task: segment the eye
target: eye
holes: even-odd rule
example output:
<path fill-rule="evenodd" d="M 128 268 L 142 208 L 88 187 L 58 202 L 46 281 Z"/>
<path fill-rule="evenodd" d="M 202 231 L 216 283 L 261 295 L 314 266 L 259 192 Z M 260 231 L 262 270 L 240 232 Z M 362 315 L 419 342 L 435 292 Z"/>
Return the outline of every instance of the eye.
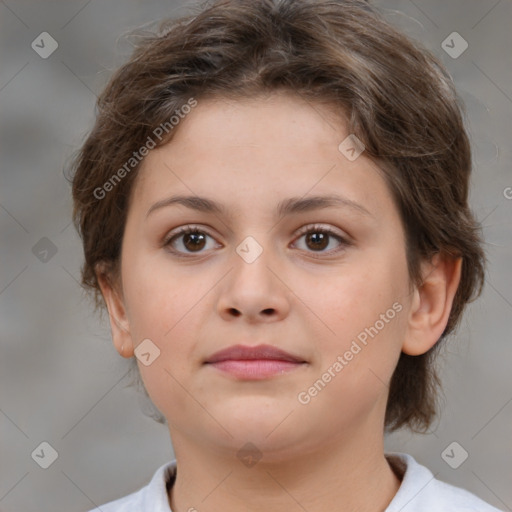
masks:
<path fill-rule="evenodd" d="M 184 226 L 169 234 L 162 243 L 162 247 L 167 247 L 169 251 L 179 256 L 183 256 L 202 253 L 208 244 L 208 239 L 214 240 L 212 236 L 197 227 L 188 225 Z M 316 225 L 313 226 L 306 226 L 299 231 L 297 241 L 304 237 L 307 249 L 301 249 L 309 252 L 317 252 L 330 254 L 340 252 L 351 243 L 332 229 Z M 333 239 L 337 241 L 339 247 L 329 250 L 325 250 Z M 211 248 L 215 248 L 215 243 Z"/>
<path fill-rule="evenodd" d="M 312 226 L 307 226 L 300 230 L 298 240 L 305 237 L 306 246 L 314 252 L 331 253 L 336 253 L 343 249 L 350 244 L 346 239 L 332 229 L 327 228 L 317 225 Z M 325 249 L 329 246 L 332 239 L 335 239 L 338 243 L 338 248 L 325 251 Z"/>
<path fill-rule="evenodd" d="M 162 245 L 169 248 L 170 251 L 179 255 L 205 252 L 203 250 L 207 244 L 207 239 L 209 238 L 213 239 L 209 234 L 193 226 L 184 226 L 169 235 L 164 241 Z"/>

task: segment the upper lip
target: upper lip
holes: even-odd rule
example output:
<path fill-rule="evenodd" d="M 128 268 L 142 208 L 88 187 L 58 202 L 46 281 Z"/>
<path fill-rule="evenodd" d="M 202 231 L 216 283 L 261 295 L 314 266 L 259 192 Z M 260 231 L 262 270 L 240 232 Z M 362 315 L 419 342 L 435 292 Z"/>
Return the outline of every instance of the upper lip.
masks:
<path fill-rule="evenodd" d="M 227 360 L 279 360 L 300 363 L 306 362 L 301 358 L 286 352 L 276 347 L 269 345 L 248 346 L 246 345 L 234 345 L 215 353 L 206 360 L 206 363 L 214 363 Z"/>

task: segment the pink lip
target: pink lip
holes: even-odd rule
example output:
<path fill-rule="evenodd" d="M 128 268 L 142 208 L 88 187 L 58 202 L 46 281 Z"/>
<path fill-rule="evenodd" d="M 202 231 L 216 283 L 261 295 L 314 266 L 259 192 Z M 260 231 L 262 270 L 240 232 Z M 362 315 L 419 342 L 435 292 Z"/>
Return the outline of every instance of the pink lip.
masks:
<path fill-rule="evenodd" d="M 261 380 L 276 375 L 288 372 L 301 366 L 305 361 L 301 358 L 290 354 L 270 345 L 259 345 L 255 347 L 236 345 L 213 354 L 204 364 L 209 364 L 221 371 L 243 380 Z"/>

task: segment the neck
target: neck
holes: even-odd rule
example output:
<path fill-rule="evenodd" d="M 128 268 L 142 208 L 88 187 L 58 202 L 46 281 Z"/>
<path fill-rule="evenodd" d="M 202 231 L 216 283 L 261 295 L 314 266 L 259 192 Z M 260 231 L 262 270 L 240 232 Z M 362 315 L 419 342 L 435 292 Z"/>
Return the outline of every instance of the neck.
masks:
<path fill-rule="evenodd" d="M 273 459 L 269 463 L 264 457 L 254 465 L 249 467 L 243 464 L 232 450 L 224 454 L 190 442 L 178 432 L 171 432 L 177 461 L 177 477 L 169 497 L 169 503 L 173 512 L 211 512 L 215 511 L 232 512 L 241 510 L 275 512 L 290 508 L 309 510 L 336 510 L 340 512 L 381 512 L 385 510 L 400 486 L 400 482 L 384 457 L 383 436 L 373 436 L 358 435 L 356 443 L 352 433 L 346 434 L 309 452 Z"/>

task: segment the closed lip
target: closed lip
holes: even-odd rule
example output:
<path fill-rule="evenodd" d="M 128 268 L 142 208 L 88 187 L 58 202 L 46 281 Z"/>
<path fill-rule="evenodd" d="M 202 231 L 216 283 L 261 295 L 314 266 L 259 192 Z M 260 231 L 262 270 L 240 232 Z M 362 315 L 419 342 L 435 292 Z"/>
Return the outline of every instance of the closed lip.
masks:
<path fill-rule="evenodd" d="M 276 347 L 269 345 L 248 346 L 246 345 L 234 345 L 215 353 L 206 360 L 204 364 L 211 364 L 228 360 L 279 360 L 297 363 L 302 363 L 306 362 L 304 359 L 284 351 Z"/>

